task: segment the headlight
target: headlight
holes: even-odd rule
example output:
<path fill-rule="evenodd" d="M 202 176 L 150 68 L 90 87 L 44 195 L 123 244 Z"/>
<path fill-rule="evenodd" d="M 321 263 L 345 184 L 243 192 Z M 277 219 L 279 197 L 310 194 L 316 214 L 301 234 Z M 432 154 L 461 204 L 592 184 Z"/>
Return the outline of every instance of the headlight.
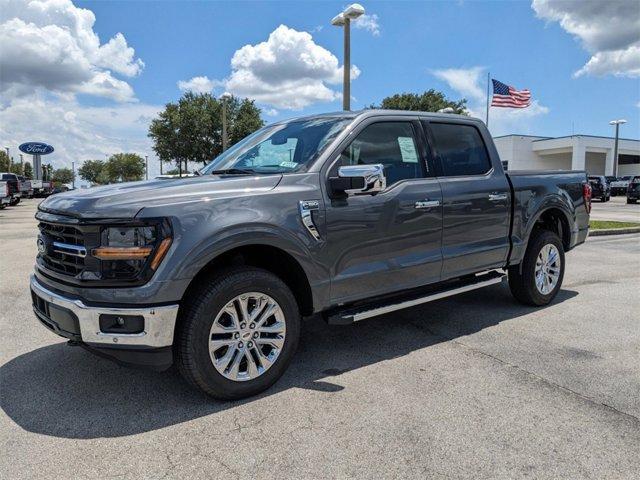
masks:
<path fill-rule="evenodd" d="M 106 279 L 135 279 L 148 266 L 152 271 L 156 270 L 171 245 L 171 232 L 167 221 L 156 224 L 139 226 L 113 226 L 103 227 L 100 234 L 100 246 L 91 250 L 91 255 L 101 261 L 101 267 L 102 277 Z"/>

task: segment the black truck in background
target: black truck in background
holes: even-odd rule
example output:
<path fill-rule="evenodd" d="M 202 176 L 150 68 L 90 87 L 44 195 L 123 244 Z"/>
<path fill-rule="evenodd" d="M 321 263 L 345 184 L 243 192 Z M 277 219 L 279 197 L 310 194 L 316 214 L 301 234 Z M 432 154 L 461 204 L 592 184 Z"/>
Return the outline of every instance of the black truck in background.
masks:
<path fill-rule="evenodd" d="M 320 313 L 329 323 L 342 325 L 507 281 L 514 298 L 527 305 L 542 306 L 552 301 L 562 286 L 566 253 L 587 239 L 592 192 L 585 172 L 538 171 L 505 173 L 489 132 L 481 121 L 464 116 L 400 111 L 368 110 L 303 117 L 266 126 L 227 150 L 191 178 L 127 183 L 53 195 L 39 205 L 38 253 L 31 289 L 35 314 L 45 327 L 81 346 L 120 362 L 164 369 L 175 363 L 188 382 L 216 398 L 233 399 L 255 394 L 271 386 L 288 367 L 298 343 L 302 318 Z"/>

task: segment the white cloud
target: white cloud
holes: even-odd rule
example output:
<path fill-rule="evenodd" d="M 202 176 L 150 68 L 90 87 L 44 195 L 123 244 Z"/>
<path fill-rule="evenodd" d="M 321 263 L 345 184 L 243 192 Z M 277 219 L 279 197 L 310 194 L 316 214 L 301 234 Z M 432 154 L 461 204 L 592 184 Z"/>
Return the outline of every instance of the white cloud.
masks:
<path fill-rule="evenodd" d="M 592 56 L 582 68 L 575 72 L 573 76 L 592 75 L 602 76 L 608 74 L 619 76 L 640 77 L 640 3 L 632 0 L 626 1 L 584 0 L 578 1 L 556 0 L 533 0 L 532 7 L 538 17 L 545 20 L 558 22 L 562 28 L 580 40 L 583 46 Z"/>
<path fill-rule="evenodd" d="M 432 71 L 433 75 L 444 81 L 454 90 L 460 93 L 467 99 L 477 101 L 482 100 L 486 95 L 480 85 L 480 74 L 484 71 L 483 67 L 474 67 L 469 69 L 444 69 Z"/>
<path fill-rule="evenodd" d="M 359 29 L 363 29 L 368 31 L 374 36 L 380 36 L 380 31 L 379 18 L 377 14 L 364 14 L 355 20 L 353 23 L 354 28 Z"/>
<path fill-rule="evenodd" d="M 73 95 L 77 93 L 84 93 L 110 98 L 121 102 L 134 100 L 133 90 L 128 83 L 115 77 L 113 72 L 130 77 L 139 74 L 144 67 L 144 63 L 135 57 L 134 49 L 128 46 L 125 38 L 120 32 L 103 45 L 93 29 L 95 15 L 89 10 L 76 7 L 70 0 L 2 0 L 0 8 L 0 91 L 7 100 L 45 90 L 60 95 Z"/>
<path fill-rule="evenodd" d="M 272 108 L 268 108 L 264 110 L 265 115 L 270 116 L 276 116 L 279 114 L 278 110 Z"/>
<path fill-rule="evenodd" d="M 76 161 L 76 168 L 86 159 L 104 159 L 106 154 L 125 152 L 132 152 L 149 156 L 151 176 L 160 171 L 147 134 L 150 121 L 162 110 L 162 106 L 156 106 L 132 103 L 125 103 L 102 107 L 82 107 L 75 99 L 67 100 L 58 98 L 53 100 L 41 95 L 13 99 L 10 105 L 0 111 L 0 143 L 10 147 L 17 161 L 17 145 L 27 141 L 43 141 L 54 146 L 56 152 L 43 158 L 44 163 L 51 163 L 56 168 L 71 166 L 71 161 Z M 25 154 L 24 161 L 31 161 L 31 157 Z"/>
<path fill-rule="evenodd" d="M 184 92 L 203 93 L 211 93 L 216 83 L 215 81 L 210 79 L 206 76 L 196 76 L 187 81 L 182 81 L 182 80 L 177 83 L 179 89 Z"/>
<path fill-rule="evenodd" d="M 253 45 L 245 45 L 234 53 L 231 62 L 231 75 L 220 83 L 233 94 L 254 99 L 261 103 L 284 109 L 301 109 L 309 105 L 320 102 L 330 102 L 340 98 L 340 94 L 328 85 L 340 84 L 342 80 L 342 69 L 336 57 L 329 51 L 315 43 L 310 33 L 297 31 L 284 25 L 281 25 L 271 33 L 266 41 Z M 351 70 L 351 78 L 356 79 L 361 71 L 354 65 Z"/>
<path fill-rule="evenodd" d="M 486 69 L 477 66 L 466 69 L 460 68 L 441 69 L 432 71 L 433 75 L 442 80 L 452 89 L 468 100 L 467 107 L 470 115 L 484 120 L 486 116 Z M 490 113 L 489 126 L 493 135 L 499 135 L 516 132 L 521 133 L 530 133 L 532 126 L 531 121 L 537 117 L 549 113 L 549 108 L 540 104 L 537 100 L 533 100 L 529 107 L 522 109 L 499 108 L 495 107 L 491 108 Z M 535 90 L 532 95 L 535 97 Z"/>

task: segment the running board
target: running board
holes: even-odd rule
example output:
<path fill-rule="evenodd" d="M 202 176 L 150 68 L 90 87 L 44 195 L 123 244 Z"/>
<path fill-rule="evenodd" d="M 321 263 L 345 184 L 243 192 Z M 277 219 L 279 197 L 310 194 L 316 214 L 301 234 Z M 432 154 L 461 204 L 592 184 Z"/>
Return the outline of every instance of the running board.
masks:
<path fill-rule="evenodd" d="M 362 320 L 430 302 L 488 286 L 500 283 L 507 278 L 506 274 L 495 271 L 483 274 L 448 285 L 438 290 L 433 290 L 427 294 L 415 295 L 401 299 L 390 300 L 391 303 L 363 306 L 339 311 L 331 315 L 327 319 L 327 323 L 333 325 L 347 325 Z"/>

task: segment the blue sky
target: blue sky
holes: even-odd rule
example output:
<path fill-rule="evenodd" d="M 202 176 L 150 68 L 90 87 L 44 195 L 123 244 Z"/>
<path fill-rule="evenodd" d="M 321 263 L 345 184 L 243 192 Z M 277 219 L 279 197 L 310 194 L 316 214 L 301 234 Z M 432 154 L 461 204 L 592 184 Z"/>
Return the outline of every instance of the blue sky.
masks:
<path fill-rule="evenodd" d="M 180 97 L 178 82 L 204 76 L 216 95 L 226 90 L 241 94 L 259 91 L 249 75 L 263 75 L 278 92 L 259 97 L 267 121 L 308 113 L 339 110 L 341 87 L 335 75 L 342 63 L 342 31 L 328 24 L 331 18 L 345 7 L 346 2 L 204 2 L 77 1 L 65 7 L 70 19 L 82 9 L 90 10 L 96 18 L 92 30 L 102 46 L 120 33 L 124 38 L 102 53 L 88 52 L 90 74 L 84 72 L 82 82 L 53 85 L 30 79 L 5 82 L 0 115 L 0 140 L 6 143 L 35 139 L 59 143 L 58 161 L 121 149 L 150 150 L 145 127 L 161 106 Z M 352 83 L 352 109 L 359 109 L 396 92 L 420 92 L 433 87 L 453 98 L 467 97 L 472 113 L 484 116 L 484 93 L 487 71 L 502 82 L 532 91 L 534 103 L 526 112 L 492 108 L 490 126 L 493 134 L 518 133 L 557 136 L 572 134 L 610 135 L 609 119 L 627 118 L 622 134 L 626 137 L 640 138 L 640 8 L 633 2 L 583 8 L 587 2 L 562 3 L 549 0 L 515 2 L 477 1 L 425 2 L 362 1 L 368 15 L 368 28 L 352 29 L 352 62 L 360 72 Z M 314 66 L 313 79 L 306 83 L 297 81 L 302 71 L 289 56 L 284 64 L 267 66 L 257 57 L 299 39 L 302 31 L 312 35 L 304 40 Z M 69 27 L 68 17 L 51 14 L 45 20 L 31 11 L 28 0 L 1 0 L 10 4 L 1 15 L 7 34 L 20 28 L 14 17 L 44 29 L 48 22 Z M 69 128 L 61 138 L 46 118 L 23 125 L 28 97 L 38 109 L 57 112 L 56 117 L 69 118 L 75 129 Z M 110 92 L 86 76 L 109 73 L 119 93 Z M 23 57 L 34 52 L 19 52 L 3 60 L 2 68 L 20 67 Z M 263 49 L 255 46 L 267 41 L 280 24 L 287 27 Z M 230 66 L 235 53 L 247 45 L 237 67 Z M 85 140 L 93 145 L 78 146 Z"/>

